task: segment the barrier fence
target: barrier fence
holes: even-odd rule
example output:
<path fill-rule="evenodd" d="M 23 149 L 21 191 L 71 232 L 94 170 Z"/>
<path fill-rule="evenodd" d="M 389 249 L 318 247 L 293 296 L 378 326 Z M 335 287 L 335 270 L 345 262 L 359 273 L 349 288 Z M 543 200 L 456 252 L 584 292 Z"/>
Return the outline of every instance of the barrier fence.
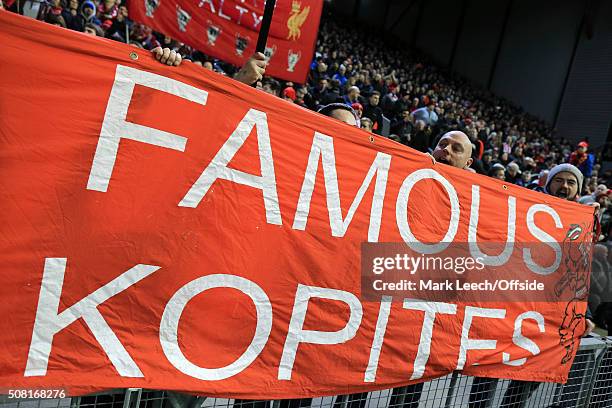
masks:
<path fill-rule="evenodd" d="M 147 390 L 136 388 L 122 389 L 81 397 L 54 399 L 12 399 L 5 395 L 0 396 L 0 408 L 305 408 L 402 408 L 455 407 L 485 408 L 492 407 L 516 408 L 539 407 L 562 408 L 568 407 L 612 408 L 612 337 L 601 337 L 595 336 L 582 339 L 580 348 L 572 366 L 567 384 L 539 383 L 479 378 L 461 375 L 457 372 L 429 382 L 390 390 L 384 390 L 367 393 L 296 400 L 264 401 L 253 401 L 199 397 L 172 392 Z"/>

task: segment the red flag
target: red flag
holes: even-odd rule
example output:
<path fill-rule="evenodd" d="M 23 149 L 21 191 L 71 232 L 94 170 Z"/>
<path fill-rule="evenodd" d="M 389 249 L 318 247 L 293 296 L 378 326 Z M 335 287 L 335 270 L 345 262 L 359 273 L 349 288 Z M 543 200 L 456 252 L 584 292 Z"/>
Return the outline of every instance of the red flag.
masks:
<path fill-rule="evenodd" d="M 191 46 L 205 53 L 235 65 L 240 66 L 254 53 L 265 4 L 264 0 L 204 0 L 194 1 L 130 0 L 130 18 Z M 314 51 L 322 8 L 322 0 L 278 0 L 276 4 L 266 47 L 265 54 L 269 62 L 266 74 L 299 83 L 305 83 Z"/>
<path fill-rule="evenodd" d="M 149 52 L 104 39 L 92 37 L 0 11 L 0 42 L 11 51 L 0 54 L 0 273 L 3 281 L 0 287 L 0 383 L 15 388 L 66 388 L 73 394 L 108 388 L 139 387 L 188 391 L 202 395 L 260 399 L 297 398 L 382 389 L 435 378 L 459 369 L 467 374 L 541 381 L 565 381 L 584 326 L 584 265 L 588 259 L 582 246 L 567 257 L 562 249 L 569 240 L 586 245 L 593 209 L 430 161 L 426 156 L 392 141 L 323 116 L 191 64 L 168 68 L 153 59 Z M 572 302 L 440 301 L 435 302 L 367 301 L 361 297 L 360 246 L 365 242 L 397 242 L 426 250 L 452 243 L 505 242 L 517 266 L 543 272 L 541 254 L 521 251 L 514 243 L 534 242 L 572 273 L 547 293 L 575 291 Z"/>

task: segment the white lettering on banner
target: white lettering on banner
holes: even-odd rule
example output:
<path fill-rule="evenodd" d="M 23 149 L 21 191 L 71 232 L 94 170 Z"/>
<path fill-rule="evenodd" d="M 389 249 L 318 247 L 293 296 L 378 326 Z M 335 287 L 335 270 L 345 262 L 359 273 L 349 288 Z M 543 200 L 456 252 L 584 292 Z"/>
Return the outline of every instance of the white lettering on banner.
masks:
<path fill-rule="evenodd" d="M 200 8 L 204 6 L 204 4 L 208 4 L 211 12 L 214 14 L 216 13 L 212 0 L 200 0 L 200 2 L 198 5 Z"/>
<path fill-rule="evenodd" d="M 368 242 L 377 242 L 381 224 L 382 212 L 391 158 L 388 154 L 378 152 L 348 211 L 346 218 L 342 219 L 342 214 L 333 140 L 330 136 L 315 132 L 302 187 L 300 193 L 293 225 L 293 229 L 300 230 L 305 230 L 317 173 L 319 161 L 322 162 L 327 205 L 332 236 L 337 237 L 344 236 L 358 207 L 375 176 L 376 180 L 371 208 L 368 235 Z"/>
<path fill-rule="evenodd" d="M 242 17 L 244 13 L 248 11 L 248 9 L 246 8 L 244 8 L 238 5 L 235 5 L 235 7 L 239 12 L 239 16 L 237 22 L 237 24 L 241 24 Z"/>
<path fill-rule="evenodd" d="M 230 274 L 215 274 L 201 277 L 190 282 L 179 289 L 167 303 L 162 316 L 160 326 L 160 341 L 164 352 L 169 361 L 181 372 L 201 380 L 212 381 L 222 380 L 238 374 L 246 368 L 258 357 L 268 340 L 272 326 L 272 306 L 268 297 L 261 287 L 250 280 Z M 236 289 L 249 296 L 256 308 L 257 322 L 255 333 L 252 341 L 242 355 L 232 363 L 224 367 L 211 369 L 198 366 L 187 359 L 181 350 L 178 341 L 178 329 L 181 316 L 188 302 L 200 293 L 213 288 L 231 288 Z"/>
<path fill-rule="evenodd" d="M 224 1 L 226 0 L 220 0 L 219 8 L 219 12 L 218 13 L 219 17 L 229 20 L 230 20 L 230 17 L 227 15 L 223 14 L 223 9 Z"/>
<path fill-rule="evenodd" d="M 436 171 L 432 169 L 422 169 L 409 174 L 405 179 L 399 191 L 396 203 L 396 220 L 401 236 L 408 246 L 413 250 L 423 254 L 434 254 L 442 251 L 447 248 L 454 239 L 459 226 L 460 212 L 460 206 L 457 194 L 452 184 Z M 450 203 L 451 217 L 448 229 L 445 235 L 439 243 L 435 244 L 425 244 L 421 242 L 415 237 L 410 228 L 408 221 L 408 208 L 409 196 L 416 183 L 426 179 L 432 179 L 441 183 L 448 195 Z"/>
<path fill-rule="evenodd" d="M 132 97 L 134 89 L 137 84 L 168 93 L 202 105 L 206 105 L 208 93 L 192 86 L 163 76 L 125 66 L 117 65 L 115 76 L 102 125 L 86 189 L 103 192 L 107 191 L 119 148 L 120 139 L 126 139 L 184 152 L 187 139 L 177 135 L 126 121 L 128 110 Z"/>
<path fill-rule="evenodd" d="M 392 297 L 388 296 L 383 296 L 380 303 L 379 313 L 377 321 L 369 358 L 368 365 L 365 372 L 364 378 L 364 382 L 374 382 L 376 378 L 376 374 L 385 334 L 392 303 Z"/>
<path fill-rule="evenodd" d="M 424 311 L 424 318 L 417 354 L 415 358 L 413 372 L 410 379 L 413 380 L 422 378 L 430 355 L 431 347 L 431 341 L 433 333 L 433 327 L 436 313 L 447 314 L 456 314 L 457 309 L 457 305 L 439 302 L 426 302 L 416 301 L 412 299 L 405 299 L 403 305 L 404 309 Z"/>
<path fill-rule="evenodd" d="M 254 12 L 251 12 L 251 14 L 253 18 L 253 28 L 256 30 L 261 23 L 263 18 L 263 15 L 259 15 Z"/>
<path fill-rule="evenodd" d="M 501 254 L 496 256 L 485 254 L 478 248 L 477 237 L 477 231 L 479 218 L 480 202 L 480 185 L 472 185 L 472 199 L 468 235 L 468 240 L 470 252 L 473 258 L 482 258 L 483 265 L 496 266 L 500 266 L 505 264 L 510 258 L 513 252 L 514 248 L 516 225 L 516 198 L 508 195 L 507 239 L 503 250 Z"/>
<path fill-rule="evenodd" d="M 273 323 L 273 309 L 269 298 L 265 291 L 253 281 L 232 274 L 214 274 L 197 278 L 177 290 L 166 304 L 160 320 L 159 340 L 163 351 L 169 362 L 182 373 L 204 381 L 220 381 L 239 374 L 252 364 L 262 352 L 270 336 Z M 46 258 L 36 316 L 24 377 L 46 376 L 54 336 L 81 317 L 122 377 L 143 377 L 143 374 L 97 308 L 107 300 L 157 271 L 161 267 L 141 264 L 135 266 L 58 314 L 67 258 Z M 256 309 L 256 328 L 251 342 L 243 353 L 228 366 L 216 368 L 204 368 L 189 361 L 180 348 L 178 330 L 184 309 L 193 298 L 207 290 L 215 288 L 232 288 L 240 291 L 250 298 Z M 298 284 L 288 330 L 279 365 L 278 380 L 291 380 L 299 344 L 338 345 L 353 339 L 361 327 L 363 312 L 362 304 L 354 294 L 346 291 Z M 425 312 L 411 380 L 422 378 L 431 352 L 431 345 L 436 314 L 457 314 L 457 305 L 448 303 L 415 301 L 411 299 L 404 299 L 403 308 Z M 305 330 L 303 326 L 311 297 L 342 302 L 349 307 L 349 316 L 345 326 L 336 331 Z M 464 316 L 457 369 L 464 369 L 468 350 L 495 350 L 497 340 L 471 339 L 469 335 L 474 317 L 503 319 L 506 315 L 506 309 L 491 309 L 466 306 Z M 374 383 L 391 309 L 391 297 L 385 296 L 381 302 L 367 367 L 364 376 L 364 383 Z M 513 343 L 535 356 L 541 353 L 537 343 L 521 334 L 523 320 L 532 319 L 537 323 L 540 333 L 545 333 L 545 321 L 542 315 L 534 311 L 527 311 L 518 316 L 514 323 Z M 508 353 L 502 352 L 502 363 L 513 366 L 524 365 L 527 357 L 511 361 Z"/>
<path fill-rule="evenodd" d="M 514 344 L 528 351 L 534 356 L 540 354 L 540 348 L 534 341 L 522 335 L 522 322 L 526 319 L 531 319 L 536 321 L 540 333 L 545 333 L 545 327 L 544 318 L 540 313 L 533 311 L 528 311 L 519 315 L 516 319 L 514 325 L 514 330 L 512 340 Z M 509 353 L 503 352 L 502 355 L 502 362 L 507 365 L 514 366 L 524 365 L 528 358 L 522 358 L 511 361 Z"/>
<path fill-rule="evenodd" d="M 478 308 L 479 307 L 466 306 L 464 319 L 462 327 L 461 341 L 457 366 L 457 370 L 461 370 L 464 368 L 467 358 L 467 352 L 470 350 L 495 350 L 498 342 L 495 340 L 483 339 L 473 339 L 469 338 L 469 333 L 472 323 L 474 317 L 491 318 L 501 319 L 505 318 L 506 310 L 504 309 Z"/>
<path fill-rule="evenodd" d="M 298 347 L 300 343 L 328 345 L 345 343 L 354 337 L 361 324 L 363 312 L 361 303 L 355 295 L 347 291 L 311 286 L 299 284 L 297 290 L 290 323 L 279 366 L 278 380 L 290 380 Z M 350 315 L 345 327 L 335 332 L 327 332 L 312 330 L 307 330 L 303 328 L 309 301 L 313 297 L 343 302 L 350 307 Z"/>
<path fill-rule="evenodd" d="M 549 206 L 544 204 L 535 204 L 530 207 L 527 212 L 526 221 L 529 232 L 536 238 L 553 249 L 555 253 L 555 260 L 550 266 L 546 267 L 538 265 L 532 258 L 531 248 L 525 248 L 523 251 L 523 260 L 528 268 L 535 273 L 542 275 L 547 275 L 556 271 L 560 265 L 562 254 L 561 246 L 553 237 L 535 225 L 534 219 L 536 214 L 539 212 L 543 212 L 550 215 L 553 219 L 557 228 L 563 228 L 563 225 L 557 212 Z"/>
<path fill-rule="evenodd" d="M 183 373 L 198 379 L 210 381 L 222 380 L 239 374 L 256 360 L 264 348 L 272 329 L 272 307 L 266 294 L 255 282 L 233 275 L 207 275 L 188 283 L 176 292 L 165 307 L 160 324 L 160 344 L 170 363 Z M 60 313 L 58 311 L 66 264 L 66 258 L 47 258 L 25 372 L 26 377 L 46 375 L 54 336 L 81 317 L 120 375 L 126 377 L 142 377 L 143 374 L 96 307 L 160 268 L 156 266 L 139 264 Z M 246 351 L 231 364 L 220 368 L 205 368 L 194 364 L 183 354 L 178 341 L 178 326 L 185 307 L 192 298 L 209 289 L 219 287 L 236 288 L 249 296 L 257 308 L 257 330 Z M 266 219 L 269 224 L 282 225 L 267 114 L 250 108 L 234 130 L 177 205 L 196 208 L 218 178 L 262 190 Z M 126 122 L 128 108 L 136 84 L 166 92 L 206 106 L 207 92 L 168 78 L 118 65 L 86 189 L 107 192 L 122 138 L 184 152 L 187 139 L 178 135 Z M 367 240 L 378 242 L 391 161 L 389 153 L 377 152 L 344 218 L 342 212 L 333 138 L 315 131 L 293 222 L 293 229 L 306 230 L 319 165 L 321 161 L 332 237 L 343 237 L 374 179 Z M 424 255 L 443 251 L 456 237 L 460 219 L 460 202 L 454 186 L 434 169 L 419 169 L 406 176 L 397 195 L 396 222 L 403 240 L 414 250 Z M 292 313 L 279 365 L 278 380 L 290 380 L 300 343 L 323 345 L 342 344 L 354 338 L 361 325 L 363 314 L 362 305 L 354 294 L 346 291 L 298 284 Z M 448 196 L 451 218 L 444 239 L 434 244 L 420 242 L 411 231 L 408 216 L 409 195 L 417 182 L 432 179 L 440 183 Z M 516 197 L 508 196 L 507 238 L 504 250 L 497 257 L 483 254 L 477 243 L 480 206 L 480 186 L 473 185 L 468 234 L 472 256 L 485 258 L 483 263 L 497 266 L 505 264 L 513 252 L 516 232 Z M 456 314 L 457 306 L 453 304 L 406 301 L 402 304 L 405 309 L 424 311 L 424 319 L 411 379 L 422 378 L 429 360 L 436 313 Z M 561 263 L 561 247 L 553 237 L 535 224 L 535 216 L 542 211 L 552 217 L 556 228 L 564 228 L 558 213 L 548 205 L 536 204 L 527 209 L 526 222 L 529 233 L 555 251 L 555 261 L 549 266 L 538 265 L 533 259 L 531 249 L 525 249 L 522 254 L 525 264 L 536 274 L 554 273 Z M 304 324 L 310 298 L 337 300 L 349 306 L 350 314 L 345 326 L 337 331 L 304 330 Z M 504 319 L 507 310 L 479 308 L 467 306 L 463 323 L 457 369 L 464 369 L 469 350 L 496 350 L 497 340 L 469 338 L 474 317 Z M 380 307 L 363 382 L 375 382 L 392 304 L 383 300 Z M 228 165 L 256 128 L 261 176 L 232 169 Z M 545 333 L 543 316 L 536 312 L 524 312 L 514 323 L 513 343 L 535 356 L 540 353 L 539 345 L 522 334 L 522 322 L 526 319 L 535 320 L 541 333 Z M 511 359 L 510 354 L 504 352 L 501 359 L 504 364 L 518 366 L 526 363 L 527 357 Z"/>
<path fill-rule="evenodd" d="M 48 362 L 54 336 L 75 321 L 82 318 L 104 351 L 119 374 L 124 377 L 143 377 L 143 374 L 97 309 L 104 302 L 160 269 L 161 267 L 141 264 L 135 266 L 58 314 L 67 258 L 46 258 L 31 342 L 24 377 L 45 376 L 47 372 Z"/>
<path fill-rule="evenodd" d="M 205 106 L 207 102 L 207 92 L 175 80 L 151 73 L 124 66 L 118 65 L 91 168 L 86 189 L 103 192 L 107 191 L 116 160 L 121 139 L 128 139 L 184 152 L 187 139 L 181 136 L 125 121 L 135 85 L 142 85 L 178 96 Z M 275 225 L 282 225 L 267 115 L 255 109 L 249 109 L 234 131 L 178 204 L 182 207 L 196 208 L 218 178 L 262 190 L 267 223 Z M 401 185 L 396 202 L 396 222 L 401 236 L 408 246 L 415 251 L 424 254 L 434 254 L 446 249 L 454 239 L 458 230 L 460 218 L 460 203 L 454 186 L 444 177 L 433 169 L 421 169 L 408 174 Z M 315 132 L 293 222 L 293 229 L 305 230 L 317 173 L 319 159 L 322 163 L 330 225 L 333 237 L 344 237 L 356 211 L 375 176 L 375 183 L 367 238 L 369 242 L 378 242 L 385 196 L 392 156 L 378 151 L 344 219 L 342 214 L 339 185 L 332 137 Z M 411 231 L 408 216 L 409 196 L 416 183 L 426 179 L 433 179 L 441 184 L 449 198 L 451 216 L 449 225 L 445 235 L 440 242 L 433 244 L 420 242 Z M 483 264 L 498 266 L 506 264 L 514 249 L 516 229 L 516 197 L 508 196 L 508 222 L 506 244 L 501 254 L 496 256 L 484 254 L 478 246 L 477 241 L 480 206 L 480 186 L 473 185 L 468 234 L 471 254 L 476 258 L 483 258 Z M 527 229 L 535 238 L 547 245 L 555 252 L 555 261 L 549 266 L 538 265 L 533 259 L 530 248 L 523 249 L 523 258 L 529 269 L 538 274 L 549 274 L 558 269 L 561 259 L 561 248 L 551 235 L 535 225 L 534 216 L 541 211 L 552 216 L 557 228 L 562 228 L 562 223 L 556 211 L 547 205 L 535 204 L 529 208 L 526 218 Z M 229 168 L 228 164 L 256 127 L 261 172 L 260 176 Z"/>
<path fill-rule="evenodd" d="M 223 13 L 223 8 L 225 0 L 219 0 L 219 6 L 218 13 L 215 8 L 212 0 L 200 0 L 198 7 L 201 8 L 206 4 L 208 7 L 211 13 L 216 14 L 220 17 L 226 20 L 231 20 L 230 16 Z M 253 21 L 252 20 L 253 29 L 256 29 L 260 25 L 264 15 L 260 15 L 251 10 L 250 15 Z M 239 13 L 237 20 L 235 21 L 238 25 L 242 25 L 242 18 L 244 13 L 249 11 L 249 8 L 242 7 L 236 4 L 234 7 Z M 258 8 L 256 1 L 254 2 L 252 7 Z M 244 4 L 244 0 L 240 2 Z"/>
<path fill-rule="evenodd" d="M 266 219 L 269 224 L 282 225 L 273 160 L 266 113 L 254 109 L 250 109 L 227 140 L 178 205 L 182 207 L 191 207 L 195 209 L 217 179 L 225 180 L 259 189 L 263 191 Z M 254 175 L 230 168 L 227 166 L 237 152 L 241 148 L 254 127 L 256 128 L 261 172 L 261 176 Z"/>

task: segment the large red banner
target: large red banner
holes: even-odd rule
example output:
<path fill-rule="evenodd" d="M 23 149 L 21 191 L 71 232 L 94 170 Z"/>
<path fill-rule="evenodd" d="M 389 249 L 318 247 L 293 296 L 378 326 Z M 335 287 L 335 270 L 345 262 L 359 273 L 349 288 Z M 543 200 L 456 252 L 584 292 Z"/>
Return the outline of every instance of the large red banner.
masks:
<path fill-rule="evenodd" d="M 183 0 L 179 1 L 157 0 L 130 0 L 130 18 L 147 25 L 158 31 L 187 44 L 209 55 L 240 66 L 254 53 L 261 24 L 265 4 L 265 0 Z M 322 8 L 323 0 L 277 0 L 265 52 L 269 64 L 266 73 L 279 78 L 300 83 L 305 83 L 314 51 Z"/>
<path fill-rule="evenodd" d="M 0 261 L 2 278 L 0 312 L 0 385 L 17 388 L 66 387 L 72 394 L 107 388 L 128 387 L 180 390 L 213 396 L 265 399 L 329 395 L 387 388 L 435 378 L 457 370 L 474 375 L 541 381 L 565 382 L 584 327 L 584 297 L 568 302 L 408 302 L 399 297 L 386 302 L 366 301 L 360 297 L 360 245 L 364 242 L 398 242 L 435 253 L 435 242 L 473 242 L 539 242 L 551 253 L 561 256 L 559 244 L 568 239 L 586 244 L 593 211 L 586 207 L 439 164 L 404 146 L 312 112 L 191 64 L 166 68 L 143 50 L 55 27 L 0 11 L 0 117 Z M 537 254 L 519 255 L 520 261 L 539 274 Z M 568 277 L 569 286 L 577 287 L 576 273 Z M 580 255 L 564 261 L 582 262 Z"/>

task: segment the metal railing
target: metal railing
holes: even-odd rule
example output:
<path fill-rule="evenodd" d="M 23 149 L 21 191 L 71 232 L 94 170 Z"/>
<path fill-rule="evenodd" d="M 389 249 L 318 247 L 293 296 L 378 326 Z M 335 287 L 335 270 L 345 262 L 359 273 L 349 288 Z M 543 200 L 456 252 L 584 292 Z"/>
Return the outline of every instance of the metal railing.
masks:
<path fill-rule="evenodd" d="M 582 340 L 566 384 L 542 383 L 494 379 L 465 376 L 457 372 L 429 382 L 398 388 L 357 394 L 296 400 L 254 401 L 199 397 L 172 392 L 146 390 L 137 388 L 123 389 L 88 396 L 58 399 L 10 399 L 6 396 L 0 396 L 0 408 L 306 408 L 398 408 L 457 407 L 482 408 L 496 407 L 511 408 L 544 407 L 556 408 L 577 407 L 601 408 L 612 407 L 612 337 L 589 337 Z"/>

